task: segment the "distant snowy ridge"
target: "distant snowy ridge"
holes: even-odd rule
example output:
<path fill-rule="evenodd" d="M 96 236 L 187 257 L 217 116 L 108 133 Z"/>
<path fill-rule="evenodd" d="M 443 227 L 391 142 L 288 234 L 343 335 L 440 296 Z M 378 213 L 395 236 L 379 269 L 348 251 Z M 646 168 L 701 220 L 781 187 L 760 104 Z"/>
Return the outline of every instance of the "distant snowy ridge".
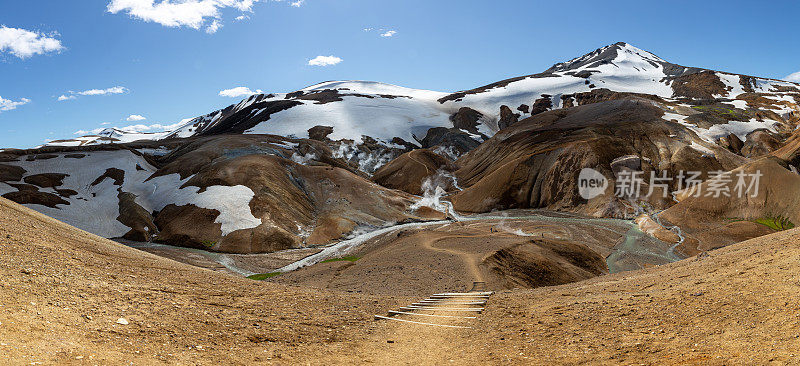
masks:
<path fill-rule="evenodd" d="M 334 140 L 347 139 L 360 143 L 365 135 L 388 145 L 397 139 L 417 146 L 430 129 L 436 127 L 453 128 L 451 116 L 465 106 L 483 115 L 476 127 L 479 132 L 490 137 L 499 129 L 500 107 L 507 106 L 522 119 L 538 112 L 566 107 L 563 100 L 568 96 L 600 89 L 652 95 L 668 100 L 688 97 L 677 90 L 685 77 L 705 72 L 714 74 L 719 90 L 713 97 L 723 99 L 737 108 L 747 107 L 746 101 L 735 99 L 748 92 L 765 94 L 764 98 L 772 101 L 778 114 L 795 113 L 797 101 L 791 91 L 800 85 L 783 81 L 738 75 L 672 64 L 649 52 L 625 43 L 615 43 L 566 62 L 559 63 L 542 73 L 509 79 L 471 90 L 452 93 L 415 89 L 369 81 L 327 81 L 290 93 L 256 94 L 226 108 L 192 119 L 173 131 L 151 134 L 132 133 L 116 130 L 101 133 L 98 137 L 89 136 L 51 142 L 51 146 L 72 146 L 177 138 L 228 133 L 271 134 L 302 138 L 308 137 L 308 129 L 317 126 L 333 126 L 333 132 L 328 137 Z M 544 106 L 535 110 L 534 105 Z"/>

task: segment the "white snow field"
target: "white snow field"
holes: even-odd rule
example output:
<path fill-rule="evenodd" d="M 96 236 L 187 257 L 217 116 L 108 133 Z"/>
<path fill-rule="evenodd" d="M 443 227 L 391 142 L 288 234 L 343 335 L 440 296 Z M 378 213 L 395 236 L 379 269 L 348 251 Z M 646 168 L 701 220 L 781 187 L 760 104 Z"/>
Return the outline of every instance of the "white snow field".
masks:
<path fill-rule="evenodd" d="M 198 187 L 179 188 L 192 177 L 181 180 L 177 173 L 146 180 L 157 170 L 141 157 L 127 150 L 89 152 L 81 159 L 67 158 L 62 155 L 52 159 L 29 161 L 10 162 L 5 164 L 18 166 L 26 170 L 25 176 L 44 173 L 58 173 L 69 174 L 58 188 L 76 190 L 78 194 L 64 199 L 70 205 L 57 205 L 57 209 L 31 203 L 25 206 L 97 235 L 109 238 L 121 237 L 131 229 L 116 220 L 119 215 L 118 189 L 137 195 L 136 202 L 149 212 L 160 211 L 169 204 L 182 205 L 192 204 L 201 208 L 218 210 L 220 214 L 216 219 L 225 235 L 237 230 L 257 227 L 263 222 L 251 214 L 249 204 L 255 194 L 250 188 L 243 186 L 211 186 L 200 194 Z M 95 186 L 91 184 L 110 167 L 125 171 L 124 182 L 121 187 L 115 185 L 113 179 L 107 178 Z M 5 183 L 0 182 L 0 195 L 18 190 Z M 59 194 L 52 188 L 39 188 L 40 192 Z"/>

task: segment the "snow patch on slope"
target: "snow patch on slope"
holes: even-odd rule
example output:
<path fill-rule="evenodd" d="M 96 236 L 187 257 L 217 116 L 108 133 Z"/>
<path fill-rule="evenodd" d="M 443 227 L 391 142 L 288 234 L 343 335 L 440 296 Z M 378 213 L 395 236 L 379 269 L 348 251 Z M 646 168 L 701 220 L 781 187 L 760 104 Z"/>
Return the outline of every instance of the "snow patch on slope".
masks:
<path fill-rule="evenodd" d="M 254 228 L 261 224 L 261 220 L 253 216 L 248 205 L 255 193 L 246 186 L 211 186 L 201 193 L 199 187 L 190 186 L 180 189 L 191 177 L 181 180 L 178 174 L 162 176 L 147 180 L 157 169 L 141 157 L 126 150 L 91 152 L 81 159 L 70 159 L 60 156 L 56 158 L 43 160 L 11 162 L 6 164 L 19 166 L 27 171 L 25 176 L 46 173 L 59 173 L 68 174 L 59 189 L 74 189 L 78 194 L 64 199 L 70 205 L 59 205 L 55 208 L 38 205 L 25 205 L 37 211 L 97 235 L 110 238 L 121 237 L 131 229 L 115 219 L 119 216 L 118 189 L 137 195 L 136 202 L 149 212 L 160 211 L 169 204 L 182 205 L 192 204 L 198 207 L 220 211 L 216 221 L 221 224 L 223 235 L 242 229 Z M 107 178 L 98 184 L 91 184 L 111 166 L 125 172 L 124 182 L 121 187 L 115 186 L 112 179 Z M 7 184 L 0 182 L 0 195 L 18 190 Z M 42 192 L 58 194 L 53 188 L 39 188 Z"/>

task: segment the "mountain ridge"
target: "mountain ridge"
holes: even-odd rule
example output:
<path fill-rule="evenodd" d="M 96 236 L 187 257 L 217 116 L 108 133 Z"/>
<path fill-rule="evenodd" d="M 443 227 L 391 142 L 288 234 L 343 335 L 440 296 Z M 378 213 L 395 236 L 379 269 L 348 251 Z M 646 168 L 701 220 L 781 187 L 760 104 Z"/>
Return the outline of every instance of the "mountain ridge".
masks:
<path fill-rule="evenodd" d="M 225 133 L 264 133 L 306 138 L 308 129 L 315 126 L 307 120 L 316 119 L 319 125 L 333 125 L 332 138 L 360 141 L 363 135 L 388 143 L 397 138 L 408 144 L 419 146 L 428 129 L 436 127 L 453 128 L 450 117 L 463 107 L 475 109 L 483 116 L 482 120 L 472 122 L 481 135 L 491 136 L 499 129 L 500 109 L 504 104 L 522 118 L 532 115 L 530 111 L 563 108 L 561 96 L 605 88 L 617 92 L 629 92 L 651 94 L 664 98 L 682 98 L 697 99 L 696 89 L 685 85 L 712 83 L 713 92 L 703 91 L 700 99 L 719 98 L 737 99 L 731 91 L 773 92 L 780 88 L 799 88 L 800 84 L 784 81 L 670 63 L 654 54 L 625 42 L 619 42 L 596 49 L 582 56 L 555 64 L 543 72 L 510 78 L 472 89 L 452 93 L 409 88 L 375 81 L 339 80 L 325 81 L 288 93 L 255 94 L 225 108 L 193 118 L 174 130 L 150 135 L 104 131 L 98 134 L 107 138 L 93 138 L 89 136 L 51 142 L 51 146 L 79 146 L 98 143 L 131 142 L 138 138 L 156 140 Z M 369 126 L 359 122 L 364 120 L 371 120 Z"/>

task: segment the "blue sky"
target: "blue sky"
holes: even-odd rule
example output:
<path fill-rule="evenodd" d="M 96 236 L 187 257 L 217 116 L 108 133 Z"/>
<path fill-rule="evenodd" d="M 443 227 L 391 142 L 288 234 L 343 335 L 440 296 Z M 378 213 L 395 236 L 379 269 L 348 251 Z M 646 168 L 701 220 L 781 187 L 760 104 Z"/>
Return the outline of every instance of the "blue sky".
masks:
<path fill-rule="evenodd" d="M 760 4 L 750 1 L 697 2 L 693 1 L 588 1 L 556 2 L 551 1 L 349 0 L 171 0 L 153 8 L 153 0 L 27 0 L 0 1 L 0 147 L 32 147 L 50 139 L 74 137 L 75 131 L 136 124 L 169 125 L 234 103 L 241 99 L 218 95 L 223 90 L 241 87 L 268 92 L 289 92 L 326 80 L 352 79 L 380 81 L 409 87 L 445 91 L 468 89 L 506 78 L 543 71 L 556 62 L 564 61 L 618 41 L 625 41 L 675 63 L 772 78 L 784 78 L 800 70 L 800 31 L 794 19 L 800 12 L 800 1 L 778 1 Z M 334 56 L 343 60 L 336 65 L 312 66 L 307 63 L 318 56 Z M 381 36 L 390 30 L 396 32 L 390 37 Z M 27 35 L 29 44 L 17 40 Z M 137 114 L 145 120 L 127 119 Z"/>

